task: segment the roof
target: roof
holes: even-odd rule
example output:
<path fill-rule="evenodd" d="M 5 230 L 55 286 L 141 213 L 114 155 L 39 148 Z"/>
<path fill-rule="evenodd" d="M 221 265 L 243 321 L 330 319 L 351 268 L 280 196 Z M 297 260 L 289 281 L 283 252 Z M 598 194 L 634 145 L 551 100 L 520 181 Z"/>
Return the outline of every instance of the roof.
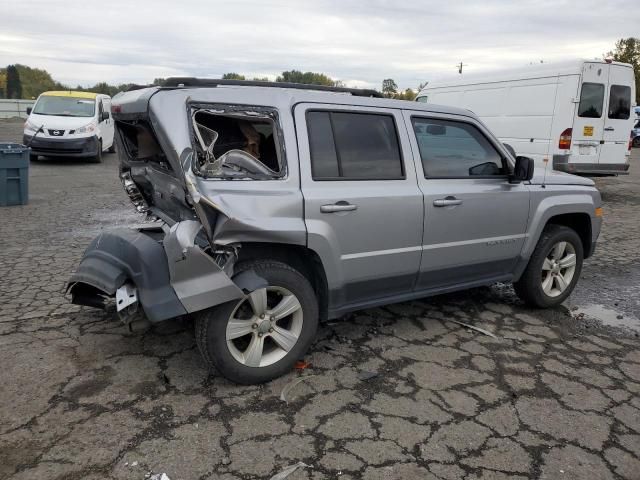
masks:
<path fill-rule="evenodd" d="M 426 87 L 422 90 L 426 92 L 435 88 L 460 86 L 483 83 L 491 83 L 536 78 L 552 77 L 566 75 L 578 75 L 582 73 L 582 68 L 585 63 L 590 63 L 608 65 L 616 65 L 631 68 L 631 65 L 619 62 L 607 62 L 604 60 L 590 59 L 579 59 L 570 61 L 547 63 L 538 63 L 516 68 L 499 69 L 491 71 L 458 75 L 453 77 L 438 79 L 429 82 Z"/>
<path fill-rule="evenodd" d="M 98 94 L 91 92 L 75 91 L 69 90 L 67 91 L 50 91 L 44 92 L 40 95 L 47 96 L 54 96 L 63 97 L 80 98 L 95 99 Z"/>
<path fill-rule="evenodd" d="M 132 91 L 118 93 L 112 100 L 112 112 L 121 118 L 148 111 L 152 97 L 157 109 L 162 102 L 161 110 L 168 109 L 173 112 L 183 110 L 185 102 L 231 104 L 275 107 L 284 110 L 291 110 L 297 103 L 318 103 L 359 107 L 368 107 L 411 110 L 469 116 L 474 116 L 469 110 L 420 102 L 365 96 L 339 90 L 319 90 L 311 86 L 304 88 L 266 85 L 228 84 L 220 84 L 213 86 L 148 87 Z"/>

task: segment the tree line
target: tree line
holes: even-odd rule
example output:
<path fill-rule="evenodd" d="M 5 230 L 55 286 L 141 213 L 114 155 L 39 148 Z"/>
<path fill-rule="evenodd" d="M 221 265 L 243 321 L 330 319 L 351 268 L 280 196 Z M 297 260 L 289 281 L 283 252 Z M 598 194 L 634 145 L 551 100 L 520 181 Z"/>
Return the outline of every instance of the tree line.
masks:
<path fill-rule="evenodd" d="M 113 96 L 117 93 L 129 89 L 133 84 L 127 83 L 116 85 L 111 85 L 105 82 L 100 82 L 91 87 L 84 87 L 79 85 L 74 88 L 56 81 L 52 77 L 46 70 L 15 64 L 0 69 L 0 98 L 35 99 L 40 93 L 50 90 L 76 90 L 107 94 Z M 640 38 L 630 37 L 617 41 L 614 49 L 605 55 L 615 60 L 633 65 L 635 73 L 636 87 L 636 103 L 640 105 Z M 342 80 L 335 80 L 326 74 L 314 72 L 304 72 L 296 70 L 283 71 L 276 79 L 277 82 L 284 82 L 342 87 L 346 86 Z M 416 89 L 407 88 L 403 90 L 399 89 L 397 84 L 391 77 L 382 81 L 380 90 L 385 97 L 413 101 L 418 93 L 425 85 L 419 84 Z M 242 74 L 234 72 L 222 74 L 222 79 L 269 81 L 267 77 L 257 77 L 249 78 Z M 152 81 L 152 85 L 164 85 L 165 79 L 157 78 Z"/>

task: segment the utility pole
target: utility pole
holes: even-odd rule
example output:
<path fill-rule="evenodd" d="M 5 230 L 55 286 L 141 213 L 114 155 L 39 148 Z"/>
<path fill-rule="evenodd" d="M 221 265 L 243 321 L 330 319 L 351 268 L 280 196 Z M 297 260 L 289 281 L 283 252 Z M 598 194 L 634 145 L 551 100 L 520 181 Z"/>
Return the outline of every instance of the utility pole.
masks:
<path fill-rule="evenodd" d="M 455 66 L 458 68 L 458 73 L 461 74 L 462 74 L 462 72 L 463 66 L 467 66 L 467 64 L 463 64 L 462 60 L 460 63 Z"/>

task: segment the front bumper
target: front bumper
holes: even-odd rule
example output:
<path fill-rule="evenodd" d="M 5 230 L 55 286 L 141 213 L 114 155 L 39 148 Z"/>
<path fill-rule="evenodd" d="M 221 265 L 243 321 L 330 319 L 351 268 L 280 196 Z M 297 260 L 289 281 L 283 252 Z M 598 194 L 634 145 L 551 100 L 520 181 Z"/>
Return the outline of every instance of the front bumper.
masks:
<path fill-rule="evenodd" d="M 27 145 L 31 142 L 31 155 L 54 156 L 73 157 L 78 158 L 93 157 L 97 155 L 100 143 L 96 136 L 77 138 L 54 138 L 34 136 L 23 134 L 23 144 Z"/>
<path fill-rule="evenodd" d="M 629 163 L 619 163 L 615 164 L 599 163 L 570 163 L 567 155 L 553 155 L 553 169 L 559 171 L 568 173 L 588 176 L 589 175 L 628 175 Z"/>
<path fill-rule="evenodd" d="M 194 242 L 201 225 L 196 221 L 184 221 L 174 224 L 168 232 L 160 228 L 134 229 L 119 229 L 103 233 L 93 240 L 87 249 L 76 271 L 68 281 L 67 288 L 72 294 L 72 303 L 104 308 L 106 297 L 114 297 L 123 286 L 134 288 L 139 304 L 149 321 L 153 323 L 189 313 L 193 313 L 210 307 L 241 298 L 255 287 L 250 286 L 253 279 L 242 273 L 232 279 Z"/>

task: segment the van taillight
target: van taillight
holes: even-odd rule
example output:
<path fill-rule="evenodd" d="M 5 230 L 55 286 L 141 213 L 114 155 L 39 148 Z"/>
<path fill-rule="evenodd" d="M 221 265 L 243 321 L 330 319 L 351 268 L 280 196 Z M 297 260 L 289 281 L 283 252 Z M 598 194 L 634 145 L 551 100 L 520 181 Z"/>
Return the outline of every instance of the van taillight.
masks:
<path fill-rule="evenodd" d="M 571 148 L 572 132 L 572 128 L 567 128 L 561 133 L 559 141 L 558 148 L 562 150 L 567 150 Z"/>

